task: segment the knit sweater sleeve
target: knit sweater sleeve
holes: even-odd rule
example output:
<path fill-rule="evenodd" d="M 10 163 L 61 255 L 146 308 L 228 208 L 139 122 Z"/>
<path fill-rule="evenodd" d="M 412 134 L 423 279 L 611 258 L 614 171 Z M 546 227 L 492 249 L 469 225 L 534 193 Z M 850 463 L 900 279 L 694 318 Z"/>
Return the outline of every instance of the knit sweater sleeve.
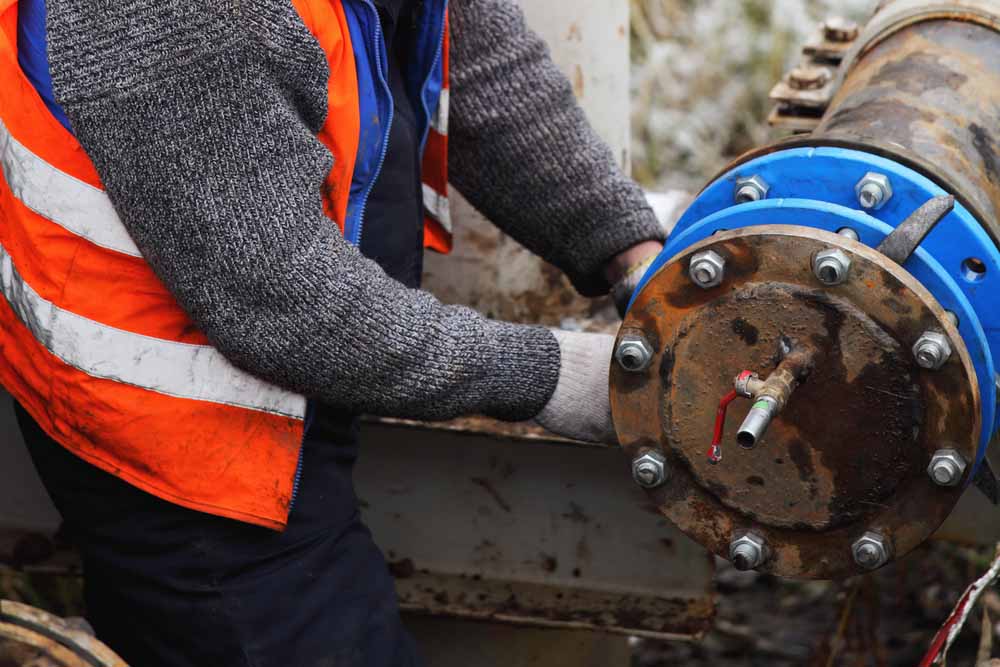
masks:
<path fill-rule="evenodd" d="M 639 187 L 619 170 L 609 148 L 594 132 L 577 103 L 568 80 L 554 65 L 542 40 L 526 26 L 524 16 L 514 0 L 451 0 L 451 106 L 449 136 L 450 180 L 485 216 L 535 253 L 564 270 L 581 293 L 590 296 L 606 292 L 609 287 L 600 272 L 611 258 L 641 241 L 663 240 L 664 234 Z"/>
<path fill-rule="evenodd" d="M 325 119 L 328 66 L 322 51 L 287 0 L 223 0 L 211 3 L 180 0 L 48 0 L 49 50 L 55 91 L 82 146 L 92 160 L 121 219 L 150 266 L 208 338 L 234 364 L 271 382 L 353 412 L 431 420 L 475 412 L 510 420 L 532 418 L 552 395 L 559 372 L 559 348 L 553 336 L 544 329 L 489 321 L 468 308 L 443 305 L 427 293 L 403 287 L 346 242 L 322 210 L 321 190 L 333 158 L 315 136 Z"/>

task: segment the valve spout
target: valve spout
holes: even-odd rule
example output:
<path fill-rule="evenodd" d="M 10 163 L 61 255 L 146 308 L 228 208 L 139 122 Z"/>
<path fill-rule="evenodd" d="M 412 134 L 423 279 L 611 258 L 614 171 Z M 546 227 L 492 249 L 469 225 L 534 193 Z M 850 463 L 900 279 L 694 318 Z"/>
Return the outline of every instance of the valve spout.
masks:
<path fill-rule="evenodd" d="M 755 447 L 758 441 L 766 431 L 772 420 L 778 411 L 777 402 L 771 396 L 762 396 L 755 401 L 737 433 L 737 444 L 746 449 L 751 449 Z"/>
<path fill-rule="evenodd" d="M 736 379 L 736 392 L 755 399 L 737 434 L 737 444 L 746 449 L 753 449 L 764 435 L 773 419 L 786 405 L 793 392 L 806 378 L 813 368 L 815 350 L 808 347 L 798 347 L 791 350 L 766 380 L 760 381 L 754 376 L 747 377 L 744 373 Z"/>

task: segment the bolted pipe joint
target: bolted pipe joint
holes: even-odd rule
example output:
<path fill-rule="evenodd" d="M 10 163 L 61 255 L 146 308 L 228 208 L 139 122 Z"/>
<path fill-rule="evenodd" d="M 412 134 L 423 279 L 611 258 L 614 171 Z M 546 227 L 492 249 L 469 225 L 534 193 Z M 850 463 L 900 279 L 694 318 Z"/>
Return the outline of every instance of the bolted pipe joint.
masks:
<path fill-rule="evenodd" d="M 747 533 L 731 541 L 729 552 L 729 559 L 736 569 L 742 571 L 752 570 L 762 565 L 770 555 L 765 539 L 753 533 Z"/>
<path fill-rule="evenodd" d="M 920 367 L 929 370 L 938 370 L 947 362 L 952 353 L 951 345 L 947 336 L 939 332 L 929 331 L 922 334 L 913 347 L 913 353 L 917 363 Z"/>
<path fill-rule="evenodd" d="M 709 289 L 720 285 L 724 279 L 725 259 L 713 250 L 700 251 L 691 257 L 689 269 L 689 277 L 697 286 L 703 289 Z"/>
<path fill-rule="evenodd" d="M 741 204 L 763 200 L 767 198 L 770 187 L 764 179 L 757 175 L 753 175 L 748 177 L 741 177 L 736 179 L 734 200 L 736 204 Z"/>
<path fill-rule="evenodd" d="M 958 485 L 962 478 L 967 467 L 967 463 L 964 457 L 955 449 L 943 449 L 937 451 L 933 456 L 928 467 L 927 471 L 933 482 L 940 486 L 953 487 Z"/>
<path fill-rule="evenodd" d="M 663 455 L 658 452 L 650 450 L 635 458 L 632 464 L 632 473 L 634 481 L 641 487 L 649 489 L 655 488 L 663 484 L 667 480 L 668 472 L 666 461 Z"/>
<path fill-rule="evenodd" d="M 851 264 L 851 257 L 841 249 L 832 248 L 818 252 L 813 261 L 813 272 L 817 279 L 826 286 L 835 286 L 844 283 L 847 279 Z"/>
<path fill-rule="evenodd" d="M 856 184 L 855 189 L 858 201 L 862 208 L 868 210 L 877 210 L 883 207 L 892 197 L 893 193 L 890 181 L 886 175 L 873 172 L 869 172 Z"/>
<path fill-rule="evenodd" d="M 625 371 L 636 373 L 646 371 L 652 362 L 653 356 L 653 349 L 645 338 L 637 334 L 624 334 L 615 351 L 615 360 Z"/>
<path fill-rule="evenodd" d="M 868 531 L 852 545 L 853 558 L 858 565 L 867 570 L 874 570 L 886 564 L 892 558 L 892 548 L 888 541 L 879 533 Z"/>

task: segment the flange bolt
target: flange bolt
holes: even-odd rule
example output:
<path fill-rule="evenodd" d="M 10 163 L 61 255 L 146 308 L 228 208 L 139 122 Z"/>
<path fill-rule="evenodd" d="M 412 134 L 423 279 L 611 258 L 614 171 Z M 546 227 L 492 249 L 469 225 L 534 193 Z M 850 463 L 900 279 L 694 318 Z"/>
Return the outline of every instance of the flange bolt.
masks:
<path fill-rule="evenodd" d="M 943 449 L 937 451 L 933 456 L 929 465 L 927 471 L 933 482 L 938 485 L 950 487 L 957 486 L 961 480 L 967 467 L 967 463 L 963 456 L 955 449 Z"/>
<path fill-rule="evenodd" d="M 893 193 L 889 179 L 886 175 L 873 172 L 868 172 L 856 185 L 855 189 L 858 201 L 862 208 L 869 210 L 877 210 L 883 207 L 892 197 Z"/>
<path fill-rule="evenodd" d="M 735 203 L 740 204 L 758 201 L 766 199 L 770 188 L 768 184 L 764 179 L 757 175 L 737 178 L 735 186 L 735 194 L 734 199 Z"/>
<path fill-rule="evenodd" d="M 691 259 L 689 269 L 689 277 L 695 284 L 703 289 L 709 289 L 720 285 L 724 279 L 725 259 L 711 249 L 694 254 Z"/>
<path fill-rule="evenodd" d="M 652 347 L 643 336 L 636 334 L 627 334 L 622 337 L 615 351 L 615 358 L 618 363 L 625 371 L 636 373 L 644 371 L 648 368 L 652 361 L 653 355 Z"/>
<path fill-rule="evenodd" d="M 858 23 L 842 17 L 831 17 L 823 23 L 823 30 L 825 39 L 832 42 L 841 43 L 847 43 L 852 41 L 857 38 L 860 29 Z"/>
<path fill-rule="evenodd" d="M 818 252 L 813 261 L 813 272 L 819 281 L 828 286 L 833 286 L 841 284 L 847 280 L 848 275 L 851 264 L 851 257 L 837 247 Z"/>
<path fill-rule="evenodd" d="M 767 545 L 763 538 L 752 533 L 748 533 L 733 540 L 730 545 L 729 558 L 734 567 L 741 571 L 747 571 L 757 568 L 766 561 L 768 554 Z"/>
<path fill-rule="evenodd" d="M 917 363 L 920 367 L 929 370 L 938 370 L 947 362 L 953 352 L 948 337 L 941 332 L 929 331 L 922 334 L 913 347 L 913 353 Z"/>
<path fill-rule="evenodd" d="M 661 453 L 654 451 L 647 451 L 633 461 L 632 468 L 632 472 L 633 478 L 637 484 L 644 488 L 651 489 L 661 485 L 667 480 L 667 472 L 666 461 Z"/>
<path fill-rule="evenodd" d="M 880 534 L 868 531 L 852 545 L 853 558 L 858 565 L 868 570 L 874 570 L 886 564 L 891 558 L 891 548 L 889 544 Z"/>

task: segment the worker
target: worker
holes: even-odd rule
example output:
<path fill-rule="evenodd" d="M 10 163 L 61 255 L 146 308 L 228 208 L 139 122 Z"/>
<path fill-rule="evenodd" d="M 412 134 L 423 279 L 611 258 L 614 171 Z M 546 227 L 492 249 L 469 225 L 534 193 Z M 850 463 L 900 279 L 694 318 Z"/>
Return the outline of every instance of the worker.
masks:
<path fill-rule="evenodd" d="M 320 0 L 0 0 L 0 157 L 4 171 L 0 196 L 0 381 L 16 400 L 19 423 L 38 471 L 83 558 L 87 613 L 99 636 L 136 667 L 415 665 L 420 655 L 401 623 L 391 575 L 360 516 L 352 480 L 361 414 L 437 421 L 469 414 L 534 421 L 566 437 L 614 443 L 606 383 L 613 338 L 493 321 L 465 307 L 444 305 L 419 288 L 424 247 L 447 252 L 452 244 L 446 183 L 450 182 L 505 232 L 565 272 L 582 295 L 629 295 L 644 262 L 661 250 L 663 235 L 639 188 L 622 174 L 608 148 L 595 135 L 540 40 L 512 0 Z"/>

